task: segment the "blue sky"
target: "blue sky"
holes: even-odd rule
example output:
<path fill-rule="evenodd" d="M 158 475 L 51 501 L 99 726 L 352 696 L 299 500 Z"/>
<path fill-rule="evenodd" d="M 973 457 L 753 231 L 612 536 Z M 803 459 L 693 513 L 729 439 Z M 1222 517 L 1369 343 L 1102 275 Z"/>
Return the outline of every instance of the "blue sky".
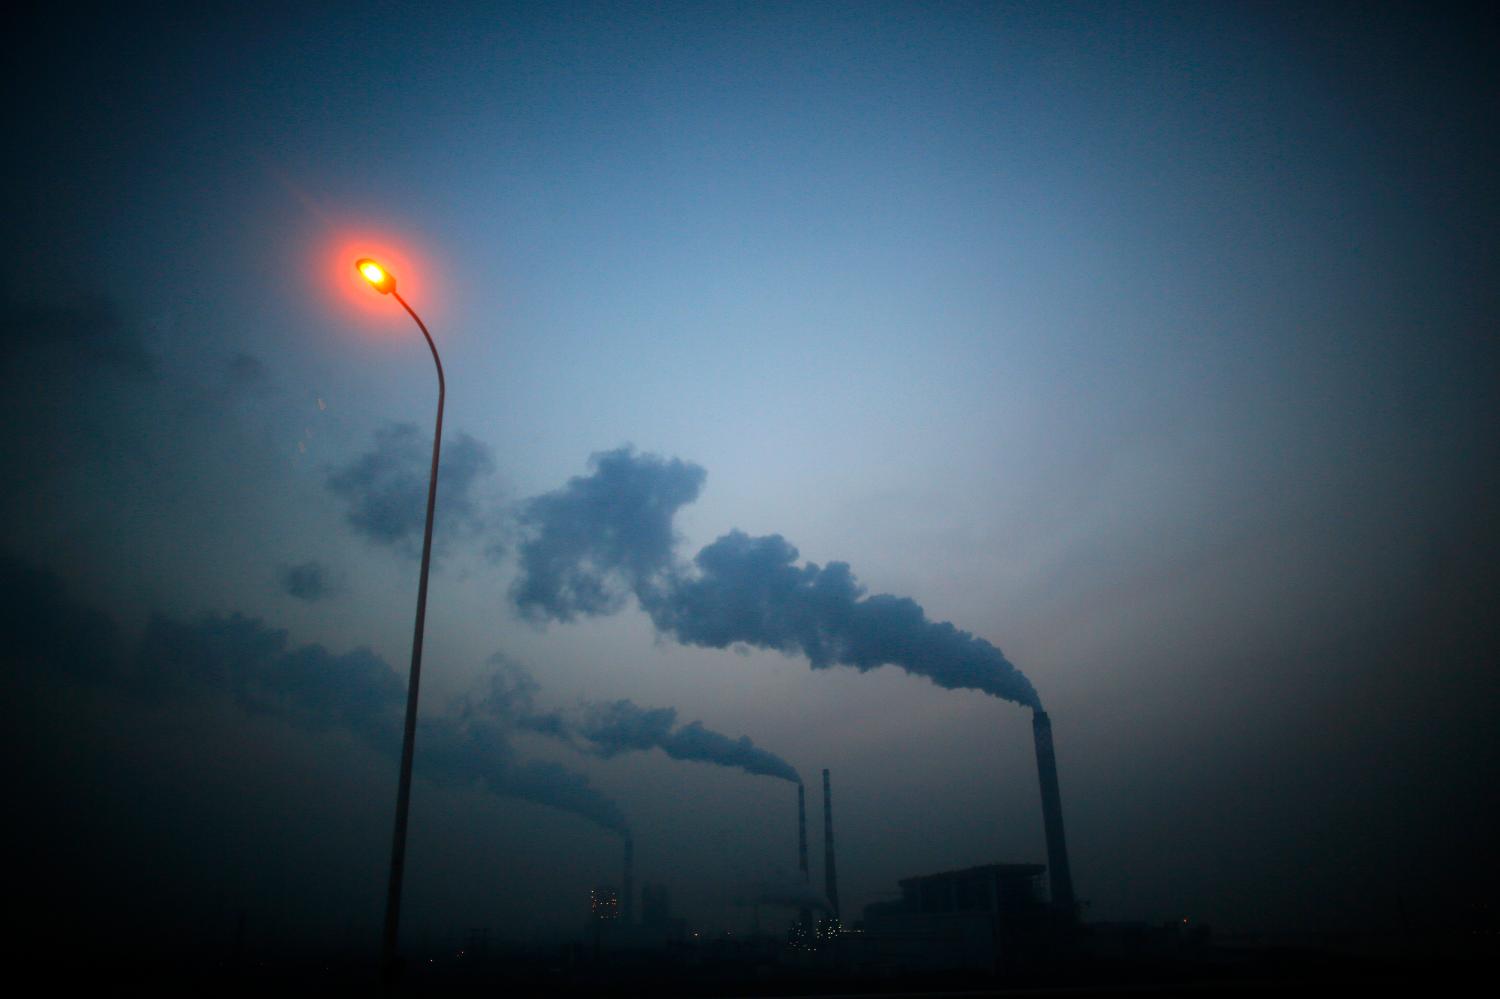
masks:
<path fill-rule="evenodd" d="M 807 774 L 834 771 L 845 906 L 875 901 L 901 877 L 977 863 L 1044 859 L 1027 720 L 1023 708 L 899 671 L 809 670 L 803 655 L 681 646 L 627 598 L 617 614 L 538 626 L 512 603 L 525 502 L 589 473 L 589 455 L 621 447 L 698 464 L 707 478 L 673 521 L 681 563 L 728 531 L 784 536 L 809 563 L 846 562 L 870 592 L 896 594 L 998 646 L 1033 681 L 1054 718 L 1076 885 L 1099 918 L 1199 917 L 1230 927 L 1380 922 L 1367 900 L 1379 872 L 1437 863 L 1438 875 L 1387 891 L 1466 899 L 1495 874 L 1469 806 L 1493 774 L 1494 528 L 1484 511 L 1495 483 L 1495 147 L 1481 95 L 1494 87 L 1481 31 L 1452 11 L 1154 5 L 457 5 L 439 15 L 378 3 L 339 14 L 286 10 L 31 21 L 12 83 L 20 111 L 8 188 L 7 465 L 5 552 L 118 621 L 128 643 L 162 619 L 243 614 L 338 656 L 364 647 L 404 674 L 417 566 L 408 549 L 362 534 L 336 481 L 404 423 L 427 435 L 435 387 L 423 343 L 397 307 L 356 287 L 350 252 L 388 252 L 402 289 L 433 326 L 449 375 L 445 478 L 422 704 L 436 718 L 485 681 L 496 652 L 526 667 L 554 709 L 627 698 L 756 742 Z M 258 829 L 291 859 L 225 846 L 216 903 L 183 886 L 186 907 L 245 906 L 324 936 L 359 927 L 378 903 L 394 772 L 359 739 L 222 704 L 194 709 L 167 735 L 102 686 L 78 692 L 35 693 L 53 708 L 47 740 L 91 746 L 71 764 L 86 787 L 148 785 L 181 805 L 159 822 Z M 409 886 L 413 933 L 490 923 L 516 933 L 574 927 L 593 883 L 616 876 L 618 843 L 577 816 L 465 787 L 418 782 Z M 785 783 L 648 752 L 606 759 L 521 732 L 518 750 L 585 775 L 636 828 L 639 880 L 665 880 L 688 915 L 711 928 L 749 926 L 734 886 L 794 867 L 793 796 Z M 330 585 L 324 600 L 288 593 L 286 572 L 313 563 Z M 311 883 L 298 862 L 336 886 L 311 898 L 254 886 Z M 216 806 L 226 773 L 250 790 Z M 98 789 L 68 799 L 90 813 Z"/>

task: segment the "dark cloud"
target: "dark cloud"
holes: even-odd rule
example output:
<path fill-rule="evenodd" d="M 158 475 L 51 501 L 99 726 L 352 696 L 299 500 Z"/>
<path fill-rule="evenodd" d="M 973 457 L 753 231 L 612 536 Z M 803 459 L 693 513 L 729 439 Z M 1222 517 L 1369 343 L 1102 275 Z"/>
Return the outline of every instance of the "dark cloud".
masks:
<path fill-rule="evenodd" d="M 270 387 L 270 376 L 263 362 L 248 353 L 240 352 L 231 357 L 225 366 L 225 374 L 230 391 L 254 394 L 264 394 Z"/>
<path fill-rule="evenodd" d="M 915 600 L 883 594 L 867 595 L 845 563 L 796 565 L 798 550 L 779 535 L 753 537 L 734 530 L 702 549 L 688 568 L 674 565 L 672 518 L 678 508 L 697 497 L 705 475 L 698 466 L 623 449 L 592 457 L 593 472 L 526 504 L 523 520 L 534 536 L 521 547 L 521 573 L 511 595 L 523 614 L 568 622 L 578 613 L 599 614 L 619 609 L 627 592 L 634 592 L 658 630 L 685 644 L 722 648 L 741 643 L 808 657 L 814 669 L 843 664 L 865 671 L 890 663 L 949 689 L 974 689 L 1035 708 L 1041 705 L 1033 686 L 995 646 L 946 622 L 930 621 Z"/>
<path fill-rule="evenodd" d="M 412 423 L 390 423 L 376 431 L 374 446 L 345 466 L 332 470 L 326 483 L 330 490 L 349 505 L 346 520 L 365 538 L 415 557 L 419 554 L 423 534 L 431 461 L 431 437 Z M 441 552 L 452 538 L 481 535 L 492 529 L 492 520 L 477 493 L 477 485 L 496 467 L 489 448 L 468 434 L 461 433 L 444 441 L 441 457 L 434 537 L 434 553 Z"/>
<path fill-rule="evenodd" d="M 138 414 L 157 394 L 160 366 L 143 341 L 140 331 L 108 298 L 98 297 L 57 304 L 25 304 L 0 300 L 0 423 L 6 430 L 5 446 L 0 449 L 0 499 L 33 497 L 61 479 L 66 471 L 90 460 L 105 462 L 139 452 Z M 29 509 L 25 515 L 35 517 L 39 511 Z"/>
<path fill-rule="evenodd" d="M 143 689 L 156 696 L 182 696 L 209 690 L 227 690 L 242 709 L 274 715 L 313 730 L 346 729 L 381 752 L 394 753 L 398 748 L 405 683 L 385 662 L 365 648 L 338 655 L 317 644 L 289 649 L 286 631 L 269 628 L 256 618 L 208 616 L 186 624 L 155 615 L 148 624 L 136 658 L 136 675 Z"/>
<path fill-rule="evenodd" d="M 282 589 L 291 596 L 310 602 L 314 602 L 335 594 L 338 590 L 332 579 L 330 571 L 318 561 L 309 561 L 295 565 L 283 567 L 277 577 Z"/>
<path fill-rule="evenodd" d="M 111 617 L 70 598 L 58 577 L 0 552 L 0 630 L 4 636 L 4 654 L 24 669 L 20 671 L 33 675 L 62 672 L 79 677 L 103 678 L 119 673 L 121 654 L 119 630 Z"/>
<path fill-rule="evenodd" d="M 618 610 L 629 592 L 652 586 L 657 576 L 671 566 L 675 537 L 671 521 L 678 508 L 697 499 L 706 475 L 701 467 L 675 459 L 667 460 L 626 447 L 590 456 L 591 474 L 571 479 L 563 488 L 526 502 L 518 517 L 525 538 L 519 548 L 521 571 L 512 595 L 517 607 L 531 619 L 569 621 L 578 615 L 601 615 Z"/>
<path fill-rule="evenodd" d="M 12 368 L 26 365 L 33 376 L 37 364 L 81 372 L 92 369 L 102 369 L 133 376 L 147 376 L 155 370 L 154 360 L 132 328 L 125 323 L 118 309 L 106 298 L 96 297 L 73 304 L 21 304 L 6 302 L 0 310 L 0 369 L 9 374 Z"/>

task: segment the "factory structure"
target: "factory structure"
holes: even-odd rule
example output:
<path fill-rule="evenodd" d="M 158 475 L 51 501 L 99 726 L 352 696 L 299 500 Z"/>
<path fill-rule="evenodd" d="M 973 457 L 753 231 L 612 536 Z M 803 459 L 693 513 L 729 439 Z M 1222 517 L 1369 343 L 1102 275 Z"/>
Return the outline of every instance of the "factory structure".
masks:
<path fill-rule="evenodd" d="M 822 771 L 824 806 L 824 858 L 825 894 L 830 906 L 833 923 L 837 925 L 840 919 L 840 911 L 834 847 L 830 778 L 830 772 L 826 767 Z"/>
<path fill-rule="evenodd" d="M 996 969 L 1048 949 L 1071 933 L 1078 919 L 1067 849 L 1051 722 L 1044 710 L 1036 709 L 1032 721 L 1045 838 L 1047 863 L 997 863 L 901 878 L 898 897 L 864 906 L 862 919 L 850 926 L 841 910 L 836 859 L 830 771 L 822 769 L 823 827 L 823 891 L 812 888 L 809 860 L 805 786 L 797 784 L 798 891 L 778 902 L 797 912 L 787 938 L 792 950 L 851 969 L 917 971 Z M 635 920 L 634 843 L 628 835 L 623 840 L 622 889 L 602 885 L 593 892 L 590 924 L 596 939 L 612 950 L 656 950 L 687 942 L 686 921 L 672 917 L 667 887 L 647 884 L 642 890 L 642 919 Z"/>
<path fill-rule="evenodd" d="M 860 965 L 891 971 L 986 970 L 1037 951 L 1050 925 L 1038 883 L 1045 867 L 1039 864 L 994 864 L 907 878 L 899 881 L 900 898 L 866 905 L 861 930 L 850 937 L 852 956 Z"/>
<path fill-rule="evenodd" d="M 1039 708 L 1031 720 L 1048 863 L 996 863 L 908 877 L 898 881 L 899 898 L 866 905 L 859 925 L 841 933 L 836 943 L 846 966 L 885 971 L 992 970 L 1029 959 L 1053 949 L 1072 934 L 1078 918 L 1067 849 L 1051 721 Z M 837 887 L 828 773 L 824 771 L 826 891 L 837 912 Z"/>

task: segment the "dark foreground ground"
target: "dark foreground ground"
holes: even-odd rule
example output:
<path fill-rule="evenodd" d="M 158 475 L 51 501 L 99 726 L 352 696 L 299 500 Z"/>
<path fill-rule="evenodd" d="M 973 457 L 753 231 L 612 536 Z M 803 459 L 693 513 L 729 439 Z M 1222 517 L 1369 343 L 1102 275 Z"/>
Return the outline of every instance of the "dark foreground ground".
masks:
<path fill-rule="evenodd" d="M 671 955 L 595 955 L 573 951 L 513 951 L 477 959 L 430 960 L 407 968 L 398 986 L 384 988 L 365 957 L 303 957 L 245 961 L 234 967 L 223 961 L 180 964 L 115 955 L 109 959 L 53 963 L 48 977 L 56 986 L 90 986 L 90 990 L 163 996 L 188 995 L 276 996 L 320 995 L 483 996 L 662 996 L 666 997 L 1041 996 L 1375 994 L 1451 994 L 1494 985 L 1500 974 L 1500 948 L 1492 936 L 1471 939 L 1331 941 L 1322 945 L 1213 944 L 1174 954 L 1104 956 L 1074 951 L 993 972 L 923 972 L 839 968 L 825 956 L 699 948 Z"/>

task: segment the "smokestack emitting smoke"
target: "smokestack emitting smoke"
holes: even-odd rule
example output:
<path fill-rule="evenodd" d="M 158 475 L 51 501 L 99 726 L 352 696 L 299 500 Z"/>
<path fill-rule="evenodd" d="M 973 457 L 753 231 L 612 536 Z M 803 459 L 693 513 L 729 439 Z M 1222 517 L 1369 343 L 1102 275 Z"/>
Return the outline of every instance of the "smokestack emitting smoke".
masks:
<path fill-rule="evenodd" d="M 628 832 L 624 837 L 624 845 L 622 885 L 623 895 L 621 912 L 624 925 L 633 925 L 633 838 Z"/>
<path fill-rule="evenodd" d="M 1031 684 L 995 646 L 948 623 L 931 621 L 912 599 L 881 594 L 867 595 L 844 562 L 796 565 L 799 551 L 779 535 L 754 537 L 732 530 L 698 552 L 690 566 L 676 561 L 672 520 L 678 508 L 697 499 L 706 475 L 701 467 L 676 459 L 666 460 L 624 448 L 591 456 L 591 474 L 573 478 L 561 489 L 533 498 L 522 507 L 519 520 L 527 537 L 518 548 L 520 572 L 511 595 L 520 611 L 535 620 L 572 621 L 575 617 L 614 613 L 632 592 L 659 632 L 686 644 L 717 648 L 741 644 L 806 655 L 814 669 L 844 664 L 865 671 L 890 663 L 949 689 L 975 689 L 1040 710 L 1040 702 Z"/>
<path fill-rule="evenodd" d="M 685 644 L 722 649 L 741 644 L 806 656 L 814 669 L 846 664 L 864 672 L 889 663 L 948 689 L 974 689 L 1032 708 L 1054 903 L 1072 912 L 1073 902 L 1049 724 L 1033 685 L 994 645 L 947 622 L 934 622 L 911 598 L 866 593 L 845 562 L 797 564 L 799 551 L 780 535 L 752 537 L 734 529 L 700 550 L 689 565 L 676 559 L 673 520 L 677 509 L 697 499 L 707 475 L 699 465 L 635 452 L 629 447 L 590 456 L 590 474 L 570 479 L 563 488 L 534 498 L 523 506 L 519 518 L 525 538 L 518 548 L 520 568 L 511 596 L 519 610 L 531 619 L 565 621 L 616 612 L 632 593 L 659 633 Z M 806 877 L 805 814 L 801 831 L 801 869 Z M 799 782 L 799 813 L 805 809 Z"/>
<path fill-rule="evenodd" d="M 824 803 L 825 891 L 835 921 L 840 919 L 840 909 L 837 885 L 834 845 L 833 823 L 831 815 L 831 790 L 829 769 L 822 770 Z"/>
<path fill-rule="evenodd" d="M 1054 907 L 1072 916 L 1075 908 L 1073 889 L 1065 839 L 1061 804 L 1050 720 L 1046 712 L 1037 709 L 1033 718 L 1034 740 L 1042 801 L 1051 897 Z"/>

